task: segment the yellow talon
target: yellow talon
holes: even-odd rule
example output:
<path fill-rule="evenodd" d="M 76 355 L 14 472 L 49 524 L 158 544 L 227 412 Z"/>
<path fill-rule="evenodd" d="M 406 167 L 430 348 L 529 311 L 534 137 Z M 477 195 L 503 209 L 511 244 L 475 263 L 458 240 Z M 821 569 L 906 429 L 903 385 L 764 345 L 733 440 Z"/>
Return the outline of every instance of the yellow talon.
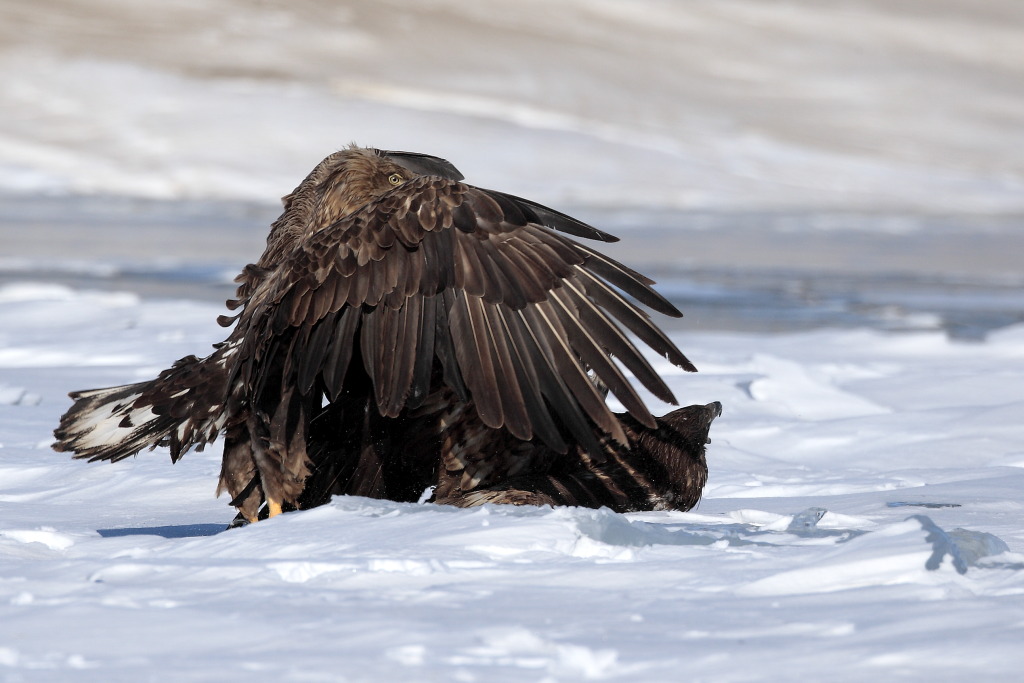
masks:
<path fill-rule="evenodd" d="M 280 503 L 274 500 L 268 499 L 267 503 L 269 512 L 268 517 L 272 518 L 277 515 L 282 513 L 282 507 Z"/>

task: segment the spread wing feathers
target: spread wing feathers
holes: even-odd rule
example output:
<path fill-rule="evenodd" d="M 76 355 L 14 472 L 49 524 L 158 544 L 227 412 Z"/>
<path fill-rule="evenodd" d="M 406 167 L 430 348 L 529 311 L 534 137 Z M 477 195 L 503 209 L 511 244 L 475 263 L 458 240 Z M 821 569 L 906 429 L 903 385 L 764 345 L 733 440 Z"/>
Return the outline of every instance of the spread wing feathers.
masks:
<path fill-rule="evenodd" d="M 215 439 L 223 426 L 227 373 L 226 362 L 233 352 L 229 346 L 223 346 L 204 360 L 191 355 L 181 359 L 153 380 L 141 383 L 70 393 L 75 403 L 63 416 L 54 434 L 57 440 L 53 447 L 59 451 L 72 452 L 76 458 L 117 461 L 139 453 L 142 449 L 165 445 L 170 449 L 172 461 L 177 461 L 190 447 L 200 450 Z"/>
<path fill-rule="evenodd" d="M 619 363 L 658 398 L 675 403 L 672 393 L 620 326 L 624 326 L 657 353 L 687 371 L 695 368 L 634 301 L 671 316 L 682 315 L 652 288 L 649 279 L 553 230 L 602 239 L 613 239 L 580 222 L 528 201 L 437 177 L 420 177 L 408 182 L 351 215 L 311 235 L 248 297 L 235 336 L 243 340 L 235 373 L 246 386 L 253 387 L 257 405 L 266 369 L 284 363 L 283 387 L 292 379 L 301 394 L 311 392 L 320 377 L 330 401 L 341 391 L 355 348 L 370 379 L 379 414 L 392 417 L 419 404 L 429 391 L 435 359 L 441 363 L 445 383 L 463 400 L 472 399 L 482 423 L 528 441 L 537 435 L 549 446 L 564 453 L 566 436 L 594 447 L 593 425 L 623 444 L 627 438 L 591 374 L 608 387 L 638 421 L 653 428 L 656 422 Z"/>
<path fill-rule="evenodd" d="M 546 226 L 576 236 L 610 243 L 619 241 L 618 237 L 602 231 L 572 217 L 552 209 L 523 198 L 508 194 L 494 191 L 489 191 L 491 195 L 507 206 L 509 201 L 520 213 L 522 217 L 533 223 Z"/>

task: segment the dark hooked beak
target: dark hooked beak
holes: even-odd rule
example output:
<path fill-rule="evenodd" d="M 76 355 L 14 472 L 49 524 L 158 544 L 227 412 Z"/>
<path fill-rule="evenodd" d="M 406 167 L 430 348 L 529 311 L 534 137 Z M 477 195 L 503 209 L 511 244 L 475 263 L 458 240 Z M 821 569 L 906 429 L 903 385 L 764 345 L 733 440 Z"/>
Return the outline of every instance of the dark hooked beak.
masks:
<path fill-rule="evenodd" d="M 424 154 L 398 151 L 390 151 L 384 150 L 383 155 L 395 163 L 419 175 L 429 175 L 440 176 L 451 180 L 460 181 L 464 179 L 463 175 L 455 166 L 445 159 Z"/>

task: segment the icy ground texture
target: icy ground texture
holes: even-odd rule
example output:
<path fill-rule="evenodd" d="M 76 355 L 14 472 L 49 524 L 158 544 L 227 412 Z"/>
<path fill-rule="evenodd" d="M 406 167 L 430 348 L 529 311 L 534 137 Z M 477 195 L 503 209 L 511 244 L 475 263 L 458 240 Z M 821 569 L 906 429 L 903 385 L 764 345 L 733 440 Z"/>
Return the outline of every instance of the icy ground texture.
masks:
<path fill-rule="evenodd" d="M 169 3 L 152 0 L 38 0 L 0 3 L 0 190 L 100 193 L 169 198 L 213 196 L 268 201 L 290 190 L 325 154 L 353 140 L 382 148 L 419 150 L 451 158 L 473 182 L 551 203 L 721 208 L 840 207 L 980 212 L 1021 211 L 1024 206 L 1024 7 L 1020 0 L 905 0 L 676 2 L 669 0 L 431 0 L 274 0 L 256 3 L 245 0 Z"/>
<path fill-rule="evenodd" d="M 49 450 L 50 431 L 68 404 L 65 391 L 150 377 L 174 358 L 200 350 L 219 338 L 215 305 L 141 301 L 130 295 L 98 294 L 24 283 L 0 288 L 0 681 L 264 680 L 285 681 L 498 681 L 1011 680 L 1024 663 L 1024 327 L 1007 328 L 982 343 L 954 343 L 937 333 L 891 334 L 868 331 L 827 331 L 779 336 L 679 334 L 676 339 L 702 370 L 687 376 L 662 367 L 677 395 L 687 403 L 722 400 L 726 413 L 713 425 L 706 498 L 693 513 L 612 514 L 606 510 L 491 507 L 467 510 L 349 498 L 233 531 L 221 531 L 233 515 L 225 499 L 213 499 L 220 449 L 189 455 L 173 468 L 162 451 L 113 465 L 80 463 Z"/>

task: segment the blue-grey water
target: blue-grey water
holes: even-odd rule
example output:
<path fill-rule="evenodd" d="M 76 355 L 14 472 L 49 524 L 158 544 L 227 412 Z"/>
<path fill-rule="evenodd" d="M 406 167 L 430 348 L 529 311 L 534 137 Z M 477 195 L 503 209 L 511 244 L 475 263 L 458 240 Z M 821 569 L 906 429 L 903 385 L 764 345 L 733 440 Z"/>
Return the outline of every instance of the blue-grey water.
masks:
<path fill-rule="evenodd" d="M 827 327 L 868 327 L 893 330 L 941 329 L 957 338 L 980 339 L 992 330 L 1024 320 L 1024 217 L 797 212 L 665 212 L 638 210 L 599 210 L 591 208 L 571 212 L 623 239 L 601 249 L 658 281 L 658 289 L 686 314 L 681 321 L 661 320 L 669 329 L 780 332 Z M 0 285 L 21 281 L 54 282 L 77 288 L 130 291 L 145 297 L 223 301 L 233 293 L 232 276 L 261 253 L 269 224 L 280 211 L 277 206 L 237 202 L 159 201 L 104 197 L 0 196 Z"/>

